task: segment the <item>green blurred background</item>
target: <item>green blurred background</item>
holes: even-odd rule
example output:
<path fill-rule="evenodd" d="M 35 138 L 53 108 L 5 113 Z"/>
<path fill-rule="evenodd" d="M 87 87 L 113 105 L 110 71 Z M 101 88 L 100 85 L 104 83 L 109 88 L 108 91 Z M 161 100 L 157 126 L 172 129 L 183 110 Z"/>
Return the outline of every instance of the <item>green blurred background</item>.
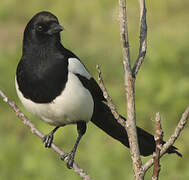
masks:
<path fill-rule="evenodd" d="M 0 87 L 10 98 L 16 102 L 38 128 L 45 133 L 49 132 L 52 128 L 27 112 L 23 108 L 15 93 L 14 82 L 15 70 L 18 62 L 21 56 L 22 36 L 25 25 L 34 14 L 43 10 L 47 10 L 56 14 L 61 24 L 66 28 L 62 35 L 62 41 L 65 46 L 77 54 L 86 65 L 91 73 L 96 79 L 97 75 L 95 67 L 99 63 L 103 72 L 103 77 L 107 87 L 120 113 L 125 114 L 125 102 L 121 56 L 117 1 L 111 0 L 97 0 L 93 1 L 81 0 L 66 0 L 62 1 L 58 0 L 34 0 L 30 1 L 20 0 L 1 0 L 0 7 Z M 189 103 L 189 85 L 188 81 L 189 73 L 189 16 L 188 12 L 189 4 L 188 0 L 147 1 L 148 39 L 148 47 L 146 59 L 137 77 L 136 86 L 136 98 L 137 124 L 152 133 L 154 133 L 154 116 L 158 110 L 161 114 L 163 119 L 162 123 L 166 140 L 171 135 L 183 111 Z M 0 180 L 57 180 L 61 179 L 70 180 L 76 180 L 81 179 L 72 170 L 68 170 L 65 165 L 52 150 L 45 149 L 40 139 L 33 135 L 21 122 L 7 105 L 0 99 Z M 103 180 L 126 179 L 133 179 L 132 168 L 128 150 L 120 144 L 105 134 L 91 123 L 89 123 L 87 132 L 81 142 L 76 156 L 76 160 L 94 179 Z M 161 159 L 162 171 L 161 169 L 160 179 L 183 180 L 189 180 L 189 143 L 188 139 L 189 133 L 188 125 L 175 144 L 183 155 L 182 159 L 174 155 L 167 155 Z M 137 1 L 128 1 L 128 14 L 129 34 L 132 62 L 136 59 L 138 50 L 138 20 L 139 14 Z M 75 126 L 68 126 L 58 131 L 55 136 L 55 143 L 62 147 L 65 151 L 69 151 L 72 147 L 77 135 Z M 152 171 L 149 171 L 145 179 L 150 179 Z M 143 158 L 144 162 L 150 158 Z"/>

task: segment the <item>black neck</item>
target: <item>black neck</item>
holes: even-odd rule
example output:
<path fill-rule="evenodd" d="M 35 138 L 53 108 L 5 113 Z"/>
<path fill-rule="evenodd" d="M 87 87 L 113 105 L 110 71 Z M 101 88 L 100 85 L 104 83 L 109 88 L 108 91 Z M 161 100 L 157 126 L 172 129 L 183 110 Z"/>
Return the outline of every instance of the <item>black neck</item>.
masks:
<path fill-rule="evenodd" d="M 44 37 L 45 38 L 41 37 L 39 40 L 39 38 L 35 39 L 25 38 L 25 36 L 24 35 L 23 44 L 23 56 L 26 52 L 26 54 L 28 53 L 41 51 L 39 52 L 47 52 L 54 50 L 59 49 L 63 47 L 60 41 L 60 35 L 58 34 L 54 36 Z"/>

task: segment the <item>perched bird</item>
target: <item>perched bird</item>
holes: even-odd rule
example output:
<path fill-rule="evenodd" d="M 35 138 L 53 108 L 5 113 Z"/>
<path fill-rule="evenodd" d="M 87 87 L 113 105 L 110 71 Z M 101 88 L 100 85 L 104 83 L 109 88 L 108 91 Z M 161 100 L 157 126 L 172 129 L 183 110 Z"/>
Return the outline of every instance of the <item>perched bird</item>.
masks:
<path fill-rule="evenodd" d="M 67 49 L 61 44 L 60 33 L 64 28 L 60 25 L 56 16 L 49 12 L 44 11 L 38 13 L 30 20 L 26 26 L 24 33 L 22 55 L 21 59 L 17 67 L 15 82 L 16 90 L 19 98 L 26 109 L 40 118 L 47 123 L 56 127 L 51 132 L 44 137 L 45 147 L 50 147 L 53 141 L 53 135 L 59 128 L 69 124 L 76 124 L 78 135 L 76 142 L 72 150 L 61 157 L 63 159 L 67 158 L 67 167 L 71 168 L 73 165 L 75 153 L 80 140 L 85 133 L 87 127 L 86 123 L 90 121 L 92 122 L 108 134 L 119 141 L 127 147 L 129 147 L 128 137 L 125 130 L 114 118 L 109 108 L 106 104 L 101 90 L 94 78 L 90 74 L 84 65 L 76 55 Z M 137 126 L 139 146 L 141 155 L 146 156 L 151 155 L 155 150 L 155 145 L 154 136 L 145 131 Z M 181 156 L 176 147 L 172 146 L 167 151 L 167 153 L 175 153 Z"/>

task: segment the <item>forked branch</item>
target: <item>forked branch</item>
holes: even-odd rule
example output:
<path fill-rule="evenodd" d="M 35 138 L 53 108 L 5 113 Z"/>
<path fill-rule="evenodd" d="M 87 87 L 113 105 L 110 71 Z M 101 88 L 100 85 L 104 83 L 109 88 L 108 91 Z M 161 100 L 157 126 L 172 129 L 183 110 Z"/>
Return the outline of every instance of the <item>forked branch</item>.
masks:
<path fill-rule="evenodd" d="M 130 62 L 130 52 L 128 34 L 127 18 L 126 9 L 126 1 L 124 0 L 119 0 L 120 23 L 120 34 L 122 45 L 122 56 L 124 69 L 125 89 L 126 98 L 127 110 L 127 115 L 126 128 L 128 136 L 130 149 L 131 159 L 132 157 L 133 168 L 135 179 L 137 180 L 141 179 L 142 165 L 142 163 L 140 155 L 138 141 L 136 127 L 136 121 L 135 100 L 135 82 L 133 77 L 132 70 Z"/>
<path fill-rule="evenodd" d="M 174 132 L 169 139 L 162 147 L 160 153 L 160 157 L 162 157 L 166 152 L 169 147 L 172 146 L 177 139 L 180 135 L 180 134 L 184 128 L 187 122 L 187 120 L 189 117 L 189 106 L 188 106 L 182 115 L 182 116 L 177 126 L 176 127 Z M 148 161 L 143 165 L 144 173 L 153 165 L 154 161 L 154 159 L 151 159 Z M 179 154 L 180 156 L 182 155 L 180 154 Z"/>

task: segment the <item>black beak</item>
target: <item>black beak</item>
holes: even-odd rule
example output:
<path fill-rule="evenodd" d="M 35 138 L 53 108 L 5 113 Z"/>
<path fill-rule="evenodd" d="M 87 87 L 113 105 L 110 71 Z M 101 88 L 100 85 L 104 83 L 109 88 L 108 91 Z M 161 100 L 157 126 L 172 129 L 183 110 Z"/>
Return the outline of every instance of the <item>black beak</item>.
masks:
<path fill-rule="evenodd" d="M 60 32 L 64 30 L 64 27 L 56 23 L 52 24 L 50 29 L 46 32 L 47 34 L 52 35 Z"/>

